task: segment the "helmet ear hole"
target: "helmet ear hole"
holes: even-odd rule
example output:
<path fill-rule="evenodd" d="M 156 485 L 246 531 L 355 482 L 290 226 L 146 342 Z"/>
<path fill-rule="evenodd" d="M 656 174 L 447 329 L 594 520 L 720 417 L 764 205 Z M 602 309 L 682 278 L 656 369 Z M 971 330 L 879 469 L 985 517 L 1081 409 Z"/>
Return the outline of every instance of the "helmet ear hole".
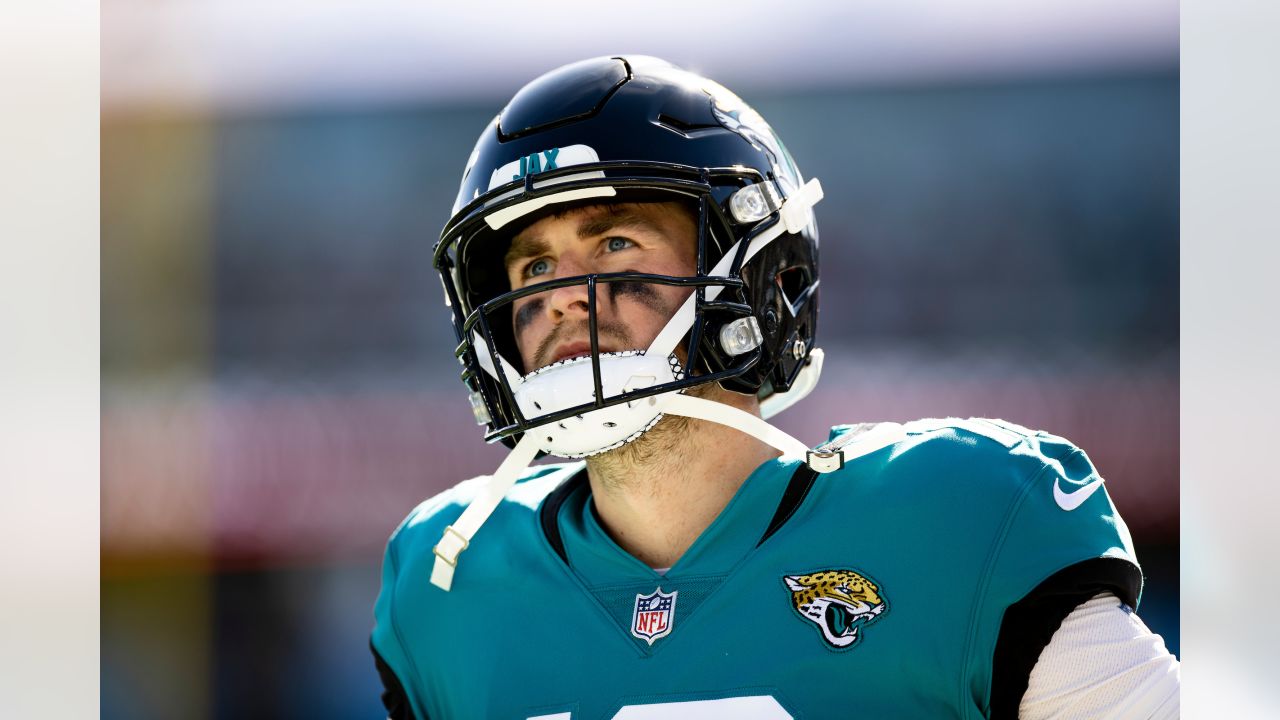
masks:
<path fill-rule="evenodd" d="M 808 266 L 798 265 L 783 270 L 775 276 L 775 281 L 782 293 L 784 302 L 788 307 L 793 315 L 799 315 L 803 305 L 808 298 L 810 289 L 812 285 L 812 276 Z"/>

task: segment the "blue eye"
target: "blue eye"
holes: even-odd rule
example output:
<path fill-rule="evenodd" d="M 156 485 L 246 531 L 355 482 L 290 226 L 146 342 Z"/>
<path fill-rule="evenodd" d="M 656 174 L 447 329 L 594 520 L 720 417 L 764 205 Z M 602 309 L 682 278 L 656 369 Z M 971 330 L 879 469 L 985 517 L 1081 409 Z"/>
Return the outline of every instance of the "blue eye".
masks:
<path fill-rule="evenodd" d="M 545 274 L 550 271 L 550 263 L 545 259 L 540 259 L 531 263 L 526 269 L 526 275 L 531 277 Z"/>
<path fill-rule="evenodd" d="M 606 249 L 610 252 L 615 252 L 624 249 L 633 245 L 632 241 L 625 238 L 617 237 L 612 237 L 607 239 Z"/>

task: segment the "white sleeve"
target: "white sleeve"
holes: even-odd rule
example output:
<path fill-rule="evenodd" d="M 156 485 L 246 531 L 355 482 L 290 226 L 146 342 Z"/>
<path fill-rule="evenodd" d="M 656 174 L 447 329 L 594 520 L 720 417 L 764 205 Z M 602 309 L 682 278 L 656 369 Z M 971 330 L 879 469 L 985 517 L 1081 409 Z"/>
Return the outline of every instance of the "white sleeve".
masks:
<path fill-rule="evenodd" d="M 1179 718 L 1180 664 L 1168 651 L 1161 636 L 1152 633 L 1132 610 L 1122 605 L 1116 596 L 1105 592 L 1080 605 L 1067 616 L 1039 657 L 1030 675 L 1028 686 L 1019 706 L 1020 720 L 1065 720 L 1079 718 L 1159 719 Z"/>

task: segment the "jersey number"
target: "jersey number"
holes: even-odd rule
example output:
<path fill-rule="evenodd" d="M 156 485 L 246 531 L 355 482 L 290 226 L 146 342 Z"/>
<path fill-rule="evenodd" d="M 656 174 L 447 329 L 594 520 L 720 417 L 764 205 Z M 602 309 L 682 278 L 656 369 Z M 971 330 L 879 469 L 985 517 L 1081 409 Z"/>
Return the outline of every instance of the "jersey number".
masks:
<path fill-rule="evenodd" d="M 771 696 L 742 697 L 624 706 L 613 716 L 613 720 L 714 720 L 718 718 L 734 718 L 738 720 L 792 720 L 793 716 L 789 713 Z M 565 712 L 555 714 L 532 717 L 527 720 L 572 720 L 572 713 Z"/>

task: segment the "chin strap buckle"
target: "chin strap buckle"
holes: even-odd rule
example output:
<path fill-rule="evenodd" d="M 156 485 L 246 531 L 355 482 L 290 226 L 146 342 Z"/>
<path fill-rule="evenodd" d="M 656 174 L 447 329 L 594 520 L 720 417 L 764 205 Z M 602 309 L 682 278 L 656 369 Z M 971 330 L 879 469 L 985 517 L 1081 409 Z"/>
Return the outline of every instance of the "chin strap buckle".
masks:
<path fill-rule="evenodd" d="M 816 472 L 824 474 L 836 471 L 844 467 L 845 459 L 843 450 L 837 449 L 832 451 L 810 450 L 806 452 L 806 464 Z"/>
<path fill-rule="evenodd" d="M 507 492 L 515 483 L 520 473 L 531 463 L 537 452 L 536 433 L 526 433 L 504 460 L 489 481 L 482 486 L 459 517 L 444 529 L 440 540 L 432 549 L 436 557 L 432 568 L 431 583 L 446 592 L 450 590 L 459 555 L 468 547 L 471 539 L 498 506 Z"/>
<path fill-rule="evenodd" d="M 433 552 L 436 557 L 432 570 L 431 579 L 432 584 L 446 591 L 450 590 L 459 554 L 469 546 L 469 539 L 452 525 L 445 527 L 441 540 L 433 548 Z"/>
<path fill-rule="evenodd" d="M 433 548 L 433 553 L 442 561 L 452 567 L 456 567 L 458 555 L 469 546 L 469 539 L 455 529 L 452 524 L 445 528 L 441 539 Z"/>

